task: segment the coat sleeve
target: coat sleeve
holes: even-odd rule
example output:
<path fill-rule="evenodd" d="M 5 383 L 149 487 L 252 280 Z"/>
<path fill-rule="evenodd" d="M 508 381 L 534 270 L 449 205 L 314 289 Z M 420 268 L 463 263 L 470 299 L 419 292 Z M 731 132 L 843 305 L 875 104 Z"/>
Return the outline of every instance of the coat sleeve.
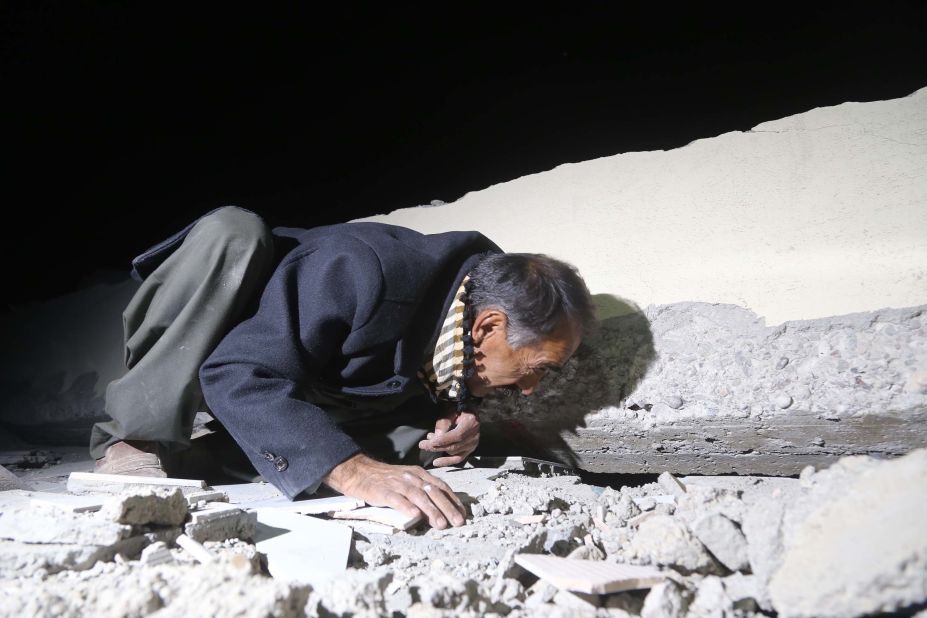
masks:
<path fill-rule="evenodd" d="M 275 272 L 263 294 L 255 315 L 234 327 L 200 368 L 200 382 L 209 408 L 241 446 L 259 473 L 292 499 L 302 491 L 315 491 L 326 473 L 361 449 L 351 438 L 341 431 L 325 411 L 303 399 L 303 385 L 317 376 L 336 358 L 347 336 L 369 319 L 384 283 L 377 259 L 363 247 L 352 250 L 321 250 L 288 257 Z"/>

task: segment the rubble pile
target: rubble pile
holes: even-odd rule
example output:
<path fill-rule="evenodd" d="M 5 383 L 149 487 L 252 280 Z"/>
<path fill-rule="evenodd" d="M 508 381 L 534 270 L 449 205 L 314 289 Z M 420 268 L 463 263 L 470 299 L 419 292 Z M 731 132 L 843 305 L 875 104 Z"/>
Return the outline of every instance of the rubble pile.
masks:
<path fill-rule="evenodd" d="M 577 476 L 533 476 L 519 466 L 451 471 L 443 476 L 468 504 L 472 514 L 466 526 L 441 530 L 419 526 L 406 531 L 355 526 L 345 538 L 345 563 L 335 575 L 301 581 L 299 559 L 286 572 L 264 543 L 285 531 L 265 514 L 272 509 L 291 509 L 287 516 L 341 529 L 347 522 L 303 515 L 264 486 L 256 499 L 184 487 L 130 490 L 117 496 L 77 496 L 16 489 L 0 492 L 0 611 L 3 615 L 122 616 L 207 614 L 221 616 L 638 616 L 649 617 L 752 616 L 860 616 L 901 611 L 911 615 L 927 606 L 927 506 L 927 448 L 893 460 L 849 457 L 824 470 L 805 469 L 800 478 L 750 477 L 674 477 L 665 473 L 654 483 L 617 489 L 583 484 Z M 649 575 L 611 583 L 613 592 L 587 593 L 598 562 Z M 561 576 L 537 575 L 519 555 L 551 555 L 554 567 L 564 564 Z M 321 550 L 309 561 L 336 562 L 334 550 Z"/>

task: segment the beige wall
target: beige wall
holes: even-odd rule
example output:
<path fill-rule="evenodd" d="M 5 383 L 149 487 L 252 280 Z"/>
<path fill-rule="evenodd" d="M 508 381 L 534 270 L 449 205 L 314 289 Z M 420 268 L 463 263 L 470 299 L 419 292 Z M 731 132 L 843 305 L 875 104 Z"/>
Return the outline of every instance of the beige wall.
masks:
<path fill-rule="evenodd" d="M 697 141 L 676 150 L 626 153 L 560 167 L 469 193 L 446 207 L 409 208 L 370 218 L 431 233 L 451 229 L 479 229 L 508 251 L 545 252 L 573 263 L 581 269 L 593 293 L 618 295 L 643 306 L 688 301 L 735 304 L 752 310 L 772 323 L 927 303 L 927 91 L 926 87 L 905 98 L 877 102 L 840 104 L 757 125 L 752 131 L 729 133 Z"/>

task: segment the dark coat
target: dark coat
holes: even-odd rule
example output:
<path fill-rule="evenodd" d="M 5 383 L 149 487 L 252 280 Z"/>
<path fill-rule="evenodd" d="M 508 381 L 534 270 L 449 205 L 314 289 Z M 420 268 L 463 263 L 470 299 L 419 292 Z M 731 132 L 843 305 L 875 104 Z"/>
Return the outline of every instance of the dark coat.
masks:
<path fill-rule="evenodd" d="M 238 442 L 260 474 L 292 498 L 304 490 L 314 490 L 324 476 L 334 467 L 361 449 L 307 393 L 319 392 L 351 402 L 346 407 L 365 408 L 364 402 L 389 401 L 387 409 L 424 390 L 416 375 L 435 344 L 442 321 L 462 280 L 483 253 L 501 250 L 478 232 L 454 232 L 426 235 L 400 227 L 375 223 L 348 223 L 305 230 L 280 228 L 274 230 L 275 237 L 297 243 L 279 264 L 266 287 L 254 315 L 237 325 L 200 367 L 200 383 L 209 408 Z"/>

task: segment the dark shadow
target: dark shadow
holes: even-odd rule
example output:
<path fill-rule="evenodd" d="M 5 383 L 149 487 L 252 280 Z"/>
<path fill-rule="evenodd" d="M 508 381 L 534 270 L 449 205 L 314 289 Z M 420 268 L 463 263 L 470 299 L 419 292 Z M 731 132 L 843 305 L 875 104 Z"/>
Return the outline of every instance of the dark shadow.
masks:
<path fill-rule="evenodd" d="M 563 437 L 566 432 L 578 436 L 577 429 L 586 427 L 586 415 L 607 406 L 617 406 L 636 388 L 656 358 L 650 324 L 645 314 L 632 302 L 612 295 L 600 294 L 594 296 L 599 320 L 598 327 L 588 335 L 560 376 L 547 380 L 529 397 L 521 396 L 485 400 L 481 410 L 483 425 L 479 454 L 491 456 L 525 456 L 556 461 L 575 468 L 581 468 L 581 460 Z"/>

